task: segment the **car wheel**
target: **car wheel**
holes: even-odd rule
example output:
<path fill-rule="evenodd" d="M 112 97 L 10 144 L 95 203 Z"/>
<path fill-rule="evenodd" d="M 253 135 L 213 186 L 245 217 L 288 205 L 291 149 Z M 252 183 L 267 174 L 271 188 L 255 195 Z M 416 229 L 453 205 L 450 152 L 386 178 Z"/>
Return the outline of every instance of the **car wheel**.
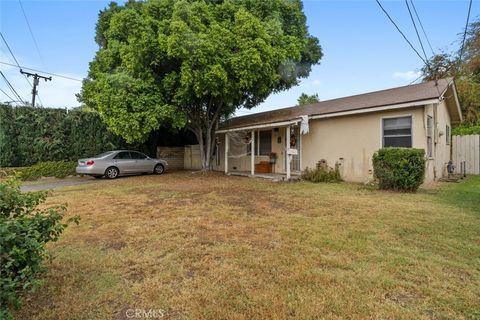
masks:
<path fill-rule="evenodd" d="M 154 169 L 154 173 L 157 174 L 163 174 L 164 172 L 164 166 L 161 164 L 157 164 Z"/>
<path fill-rule="evenodd" d="M 105 177 L 109 179 L 114 179 L 118 177 L 119 173 L 119 172 L 118 168 L 114 167 L 110 167 L 106 169 L 105 173 Z"/>

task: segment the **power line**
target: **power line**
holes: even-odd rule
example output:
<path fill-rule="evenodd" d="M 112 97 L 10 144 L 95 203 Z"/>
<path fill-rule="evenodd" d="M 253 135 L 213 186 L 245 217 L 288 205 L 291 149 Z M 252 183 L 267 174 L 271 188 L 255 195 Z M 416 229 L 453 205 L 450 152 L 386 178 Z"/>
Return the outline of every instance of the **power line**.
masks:
<path fill-rule="evenodd" d="M 424 28 L 418 13 L 415 6 L 413 2 L 413 0 L 410 0 L 410 2 L 417 18 L 417 20 L 418 20 L 424 35 L 426 39 L 430 49 L 432 53 L 432 56 L 435 56 L 435 53 L 430 42 L 426 32 Z"/>
<path fill-rule="evenodd" d="M 3 40 L 4 44 L 5 43 L 8 50 L 12 56 L 14 60 L 17 65 L 18 67 L 19 65 L 18 60 L 17 60 L 10 47 L 8 44 L 8 43 L 3 35 L 2 31 L 1 33 L 0 31 L 0 35 Z"/>
<path fill-rule="evenodd" d="M 378 0 L 376 0 L 376 2 L 388 18 L 405 40 L 414 51 L 417 55 L 424 63 L 426 65 L 428 64 L 415 48 L 405 35 L 391 17 Z"/>
<path fill-rule="evenodd" d="M 12 101 L 15 100 L 9 96 L 4 90 L 0 88 L 0 91 L 8 98 Z"/>
<path fill-rule="evenodd" d="M 33 77 L 33 81 L 32 98 L 32 106 L 35 107 L 35 98 L 38 94 L 37 86 L 39 85 L 39 79 L 42 79 L 46 81 L 51 81 L 52 79 L 51 77 L 47 77 L 40 75 L 36 74 L 38 73 L 33 74 L 33 73 L 26 72 L 21 69 L 20 72 L 28 77 L 31 76 Z"/>
<path fill-rule="evenodd" d="M 7 47 L 8 50 L 12 56 L 16 64 L 16 67 L 18 67 L 21 71 L 21 68 L 18 61 L 15 56 L 4 36 L 0 31 L 0 35 L 3 40 L 3 41 Z M 32 84 L 26 75 L 24 75 L 25 78 L 27 82 L 33 90 L 34 88 Z M 40 105 L 43 106 L 43 104 L 42 100 L 38 94 L 39 102 L 40 100 Z M 7 65 L 15 66 L 15 65 L 9 64 Z M 22 100 L 21 98 L 20 100 Z"/>
<path fill-rule="evenodd" d="M 82 82 L 83 80 L 67 76 L 53 73 L 39 70 L 27 67 L 16 65 L 9 63 L 1 61 L 0 60 L 0 64 L 2 64 L 19 68 L 19 69 L 23 69 L 46 74 L 57 77 L 63 78 L 74 81 Z"/>
<path fill-rule="evenodd" d="M 423 44 L 414 19 L 412 13 L 412 12 L 408 3 L 408 0 L 405 0 L 405 3 L 407 7 L 411 20 L 413 25 L 419 42 L 423 53 L 426 61 L 428 62 L 428 58 L 425 51 Z M 428 67 L 430 68 L 429 65 Z"/>
<path fill-rule="evenodd" d="M 432 69 L 430 65 L 430 61 L 429 61 L 424 48 L 422 40 L 419 33 L 411 10 L 407 0 L 405 0 L 405 2 L 413 25 L 419 42 L 423 53 L 425 57 L 426 65 L 427 69 L 431 72 L 434 78 L 435 84 L 435 86 L 439 95 L 441 94 L 437 85 L 438 77 L 438 75 Z M 419 79 L 417 77 L 417 79 L 415 81 Z"/>
<path fill-rule="evenodd" d="M 18 0 L 22 12 L 29 30 L 31 36 L 33 41 L 38 55 L 43 65 L 44 63 L 44 62 L 41 54 L 39 48 L 38 44 L 35 37 L 33 33 L 29 22 L 27 17 L 22 3 L 21 0 Z"/>
<path fill-rule="evenodd" d="M 470 14 L 471 12 L 472 0 L 470 0 L 469 3 L 469 5 L 467 17 L 464 34 L 462 42 L 462 46 L 460 51 L 459 58 L 458 60 L 460 61 L 462 57 L 464 49 L 467 32 L 469 23 Z"/>
<path fill-rule="evenodd" d="M 423 75 L 422 73 L 421 75 L 411 82 L 408 84 L 411 85 L 417 81 L 424 76 Z"/>
<path fill-rule="evenodd" d="M 6 83 L 10 90 L 16 97 L 18 100 L 23 101 L 23 99 L 21 97 L 10 82 L 6 77 L 2 71 L 0 69 L 0 74 Z"/>

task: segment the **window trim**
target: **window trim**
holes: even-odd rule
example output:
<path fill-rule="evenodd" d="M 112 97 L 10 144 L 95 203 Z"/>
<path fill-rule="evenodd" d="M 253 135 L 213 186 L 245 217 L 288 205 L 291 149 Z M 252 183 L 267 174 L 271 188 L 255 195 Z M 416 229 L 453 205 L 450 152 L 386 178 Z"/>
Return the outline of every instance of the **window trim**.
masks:
<path fill-rule="evenodd" d="M 262 130 L 258 130 L 258 141 L 257 146 L 258 144 L 257 151 L 257 156 L 268 156 L 272 153 L 272 149 L 273 145 L 272 140 L 273 135 L 272 130 Z M 261 146 L 261 133 L 262 131 L 265 132 L 269 132 L 270 134 L 269 145 L 270 143 L 270 152 L 267 154 L 260 154 Z"/>
<path fill-rule="evenodd" d="M 405 137 L 410 136 L 411 138 L 411 145 L 410 149 L 414 147 L 414 124 L 415 119 L 414 114 L 410 113 L 408 114 L 403 114 L 388 116 L 382 116 L 380 120 L 381 124 L 380 126 L 381 148 L 385 148 L 384 125 L 384 120 L 386 119 L 405 118 L 410 117 L 411 119 L 411 134 L 409 135 L 398 135 L 398 137 L 404 136 Z"/>

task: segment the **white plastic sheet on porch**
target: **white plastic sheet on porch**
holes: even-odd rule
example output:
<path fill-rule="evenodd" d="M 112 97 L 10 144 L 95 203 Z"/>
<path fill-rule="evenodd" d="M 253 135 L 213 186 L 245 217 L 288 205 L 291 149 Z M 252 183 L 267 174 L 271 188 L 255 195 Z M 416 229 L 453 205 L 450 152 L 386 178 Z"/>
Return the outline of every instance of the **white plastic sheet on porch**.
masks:
<path fill-rule="evenodd" d="M 452 136 L 452 159 L 456 168 L 455 171 L 460 174 L 461 163 L 465 161 L 465 174 L 473 174 L 477 175 L 480 174 L 480 135 L 466 135 L 462 136 Z"/>

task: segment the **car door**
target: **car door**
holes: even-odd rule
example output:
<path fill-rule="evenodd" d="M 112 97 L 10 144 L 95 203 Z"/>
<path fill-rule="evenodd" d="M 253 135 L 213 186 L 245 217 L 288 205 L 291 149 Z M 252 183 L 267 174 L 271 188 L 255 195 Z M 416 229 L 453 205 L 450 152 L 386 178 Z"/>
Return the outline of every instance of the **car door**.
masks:
<path fill-rule="evenodd" d="M 130 152 L 126 151 L 120 151 L 113 159 L 113 161 L 120 171 L 121 174 L 126 173 L 130 173 L 135 172 L 135 160 L 131 158 Z"/>
<path fill-rule="evenodd" d="M 139 173 L 142 172 L 153 172 L 153 164 L 152 162 L 145 154 L 138 152 L 131 151 L 130 154 L 132 159 L 135 160 L 135 166 L 134 170 Z"/>

